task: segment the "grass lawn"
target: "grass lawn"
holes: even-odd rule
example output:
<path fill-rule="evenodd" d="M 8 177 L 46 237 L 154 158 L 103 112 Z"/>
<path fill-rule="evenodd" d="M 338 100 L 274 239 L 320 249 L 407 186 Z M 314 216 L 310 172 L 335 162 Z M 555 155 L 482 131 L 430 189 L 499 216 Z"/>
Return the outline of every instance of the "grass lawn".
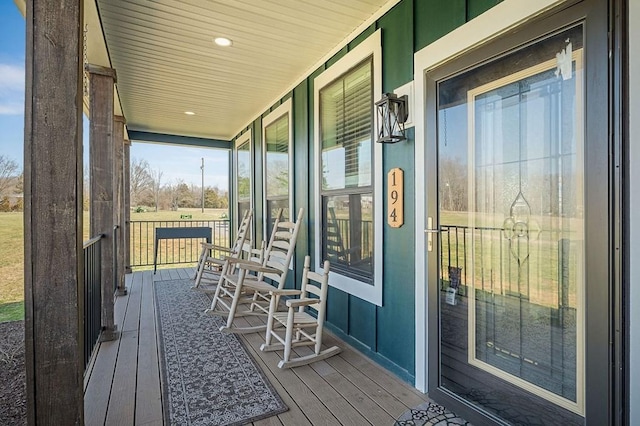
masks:
<path fill-rule="evenodd" d="M 24 261 L 23 238 L 23 214 L 20 212 L 0 212 L 0 277 L 3 277 L 0 281 L 0 322 L 22 319 L 24 315 L 24 298 L 23 287 Z"/>
<path fill-rule="evenodd" d="M 155 212 L 150 209 L 148 211 L 139 213 L 132 211 L 130 217 L 130 221 L 169 221 L 192 220 L 220 220 L 223 213 L 228 215 L 227 209 L 212 209 L 206 208 L 203 214 L 200 208 L 182 208 L 177 211 L 161 211 Z M 181 216 L 187 216 L 191 214 L 191 218 L 182 219 Z"/>
<path fill-rule="evenodd" d="M 0 278 L 0 322 L 18 320 L 24 318 L 24 267 L 23 212 L 0 212 Z M 228 214 L 227 209 L 206 209 L 203 214 L 200 209 L 181 209 L 177 211 L 170 211 L 131 213 L 131 221 L 150 221 L 181 220 L 180 215 L 192 215 L 191 220 L 218 220 L 223 213 Z M 83 240 L 89 240 L 89 214 L 85 211 L 84 218 L 84 227 Z"/>

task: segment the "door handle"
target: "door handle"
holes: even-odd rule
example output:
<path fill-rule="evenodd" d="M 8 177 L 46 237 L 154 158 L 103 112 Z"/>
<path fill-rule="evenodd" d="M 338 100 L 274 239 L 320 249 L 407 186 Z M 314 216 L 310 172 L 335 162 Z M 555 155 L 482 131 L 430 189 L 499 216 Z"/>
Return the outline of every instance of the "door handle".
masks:
<path fill-rule="evenodd" d="M 441 232 L 442 231 L 438 228 L 433 228 L 433 218 L 428 216 L 427 221 L 427 227 L 428 228 L 423 231 L 427 234 L 427 248 L 429 252 L 433 251 L 433 234 L 436 234 Z"/>

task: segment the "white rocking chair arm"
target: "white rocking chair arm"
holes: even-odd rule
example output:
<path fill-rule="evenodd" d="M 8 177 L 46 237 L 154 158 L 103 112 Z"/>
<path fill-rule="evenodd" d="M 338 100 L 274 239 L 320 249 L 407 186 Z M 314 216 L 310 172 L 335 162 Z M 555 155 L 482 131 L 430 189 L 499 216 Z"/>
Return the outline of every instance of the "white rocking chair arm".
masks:
<path fill-rule="evenodd" d="M 247 270 L 256 272 L 269 273 L 279 273 L 280 271 L 274 268 L 264 266 L 260 263 L 254 262 L 247 260 L 229 257 L 225 258 L 229 263 L 234 264 L 239 268 Z"/>
<path fill-rule="evenodd" d="M 217 265 L 222 265 L 226 262 L 224 261 L 226 260 L 213 257 L 207 257 L 205 261 L 205 262 L 209 263 L 213 263 Z"/>
<path fill-rule="evenodd" d="M 269 293 L 270 295 L 287 296 L 299 295 L 302 293 L 301 290 L 293 289 L 273 289 L 275 290 L 270 290 Z"/>
<path fill-rule="evenodd" d="M 286 306 L 292 308 L 303 306 L 305 306 L 315 304 L 319 302 L 319 300 L 314 298 L 302 298 L 300 299 L 290 299 L 286 301 Z"/>
<path fill-rule="evenodd" d="M 231 253 L 233 251 L 232 248 L 226 247 L 204 242 L 200 242 L 203 247 L 204 248 L 227 252 Z"/>

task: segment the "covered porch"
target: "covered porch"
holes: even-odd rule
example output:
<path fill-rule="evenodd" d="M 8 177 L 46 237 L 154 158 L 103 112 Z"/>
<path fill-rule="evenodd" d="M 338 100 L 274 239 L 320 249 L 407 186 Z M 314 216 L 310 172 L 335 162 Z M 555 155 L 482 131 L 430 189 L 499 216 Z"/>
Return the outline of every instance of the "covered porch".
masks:
<path fill-rule="evenodd" d="M 324 338 L 326 345 L 338 345 L 343 349 L 339 355 L 305 366 L 283 371 L 277 367 L 282 352 L 262 352 L 259 348 L 264 339 L 263 333 L 253 333 L 240 336 L 250 354 L 289 409 L 284 413 L 252 423 L 266 425 L 304 425 L 308 424 L 343 425 L 390 425 L 404 412 L 426 401 L 426 396 L 375 364 L 329 332 Z M 163 425 L 161 375 L 153 286 L 155 282 L 192 278 L 193 268 L 159 269 L 155 275 L 150 271 L 137 271 L 127 275 L 127 295 L 118 297 L 115 304 L 115 322 L 121 326 L 119 339 L 99 343 L 85 375 L 84 409 L 86 425 L 120 424 L 133 425 Z M 243 321 L 263 322 L 263 318 L 253 317 Z"/>
<path fill-rule="evenodd" d="M 638 387 L 632 369 L 638 352 L 629 272 L 630 244 L 629 163 L 638 156 L 627 152 L 627 55 L 629 3 L 623 0 L 547 0 L 522 4 L 515 0 L 468 0 L 447 4 L 432 0 L 287 1 L 265 2 L 196 1 L 16 0 L 27 20 L 25 145 L 25 297 L 28 411 L 30 424 L 163 424 L 163 391 L 154 288 L 157 283 L 189 279 L 189 268 L 130 273 L 130 144 L 144 141 L 224 149 L 229 153 L 229 229 L 233 232 L 244 212 L 252 211 L 251 242 L 268 241 L 275 211 L 305 212 L 285 289 L 299 288 L 305 255 L 317 271 L 325 259 L 331 262 L 326 322 L 332 333 L 324 344 L 338 344 L 344 352 L 325 361 L 283 372 L 276 367 L 279 354 L 261 352 L 262 334 L 238 336 L 290 410 L 258 423 L 291 424 L 390 424 L 404 412 L 430 397 L 477 424 L 631 424 L 630 402 Z M 99 343 L 83 375 L 82 347 L 90 340 L 82 336 L 88 268 L 82 242 L 82 113 L 90 115 L 91 238 L 101 242 L 101 255 L 96 257 Z M 496 95 L 499 120 L 492 104 L 481 111 L 476 103 Z M 389 92 L 404 100 L 391 115 Z M 529 81 L 546 82 L 532 98 Z M 517 89 L 517 109 L 510 102 L 512 83 Z M 399 137 L 389 145 L 384 133 Z"/>

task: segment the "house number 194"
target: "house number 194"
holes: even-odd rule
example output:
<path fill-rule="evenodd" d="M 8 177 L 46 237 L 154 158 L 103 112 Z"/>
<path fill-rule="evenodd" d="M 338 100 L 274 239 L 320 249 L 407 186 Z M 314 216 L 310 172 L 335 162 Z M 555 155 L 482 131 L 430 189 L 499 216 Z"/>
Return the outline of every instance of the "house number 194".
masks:
<path fill-rule="evenodd" d="M 402 226 L 404 222 L 403 201 L 403 170 L 399 168 L 393 168 L 388 173 L 388 192 L 387 209 L 388 211 L 387 218 L 389 226 L 396 228 Z"/>

